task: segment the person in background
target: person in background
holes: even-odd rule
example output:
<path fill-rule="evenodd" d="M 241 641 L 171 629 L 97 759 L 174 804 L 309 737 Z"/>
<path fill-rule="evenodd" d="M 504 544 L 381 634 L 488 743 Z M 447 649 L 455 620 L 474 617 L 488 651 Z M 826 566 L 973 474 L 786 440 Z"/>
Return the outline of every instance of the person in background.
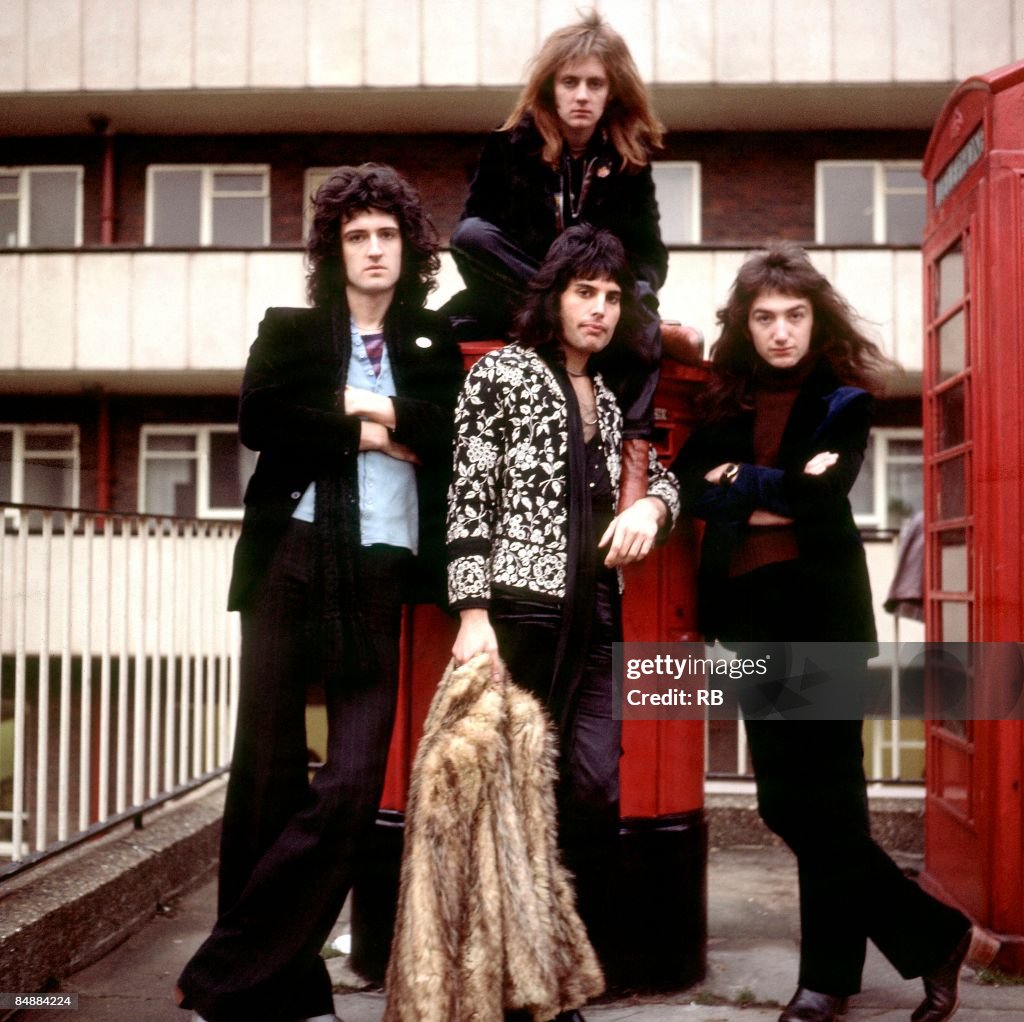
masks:
<path fill-rule="evenodd" d="M 309 308 L 268 308 L 247 361 L 240 400 L 240 439 L 260 455 L 246 494 L 244 521 L 236 552 L 228 606 L 242 613 L 241 677 L 236 737 L 223 821 L 217 923 L 179 977 L 177 1000 L 207 1022 L 279 1022 L 334 1019 L 331 983 L 320 952 L 349 890 L 357 857 L 371 831 L 380 799 L 396 705 L 401 615 L 416 570 L 443 578 L 443 509 L 450 471 L 453 409 L 463 374 L 459 349 L 443 319 L 423 308 L 438 269 L 436 236 L 412 187 L 390 167 L 369 164 L 337 169 L 317 191 L 307 251 Z M 323 685 L 328 724 L 327 757 L 309 782 L 305 717 L 307 689 Z"/>
<path fill-rule="evenodd" d="M 721 333 L 711 352 L 711 379 L 703 399 L 703 419 L 671 466 L 680 481 L 684 509 L 705 521 L 698 586 L 700 627 L 707 641 L 718 640 L 728 648 L 784 657 L 792 641 L 849 642 L 873 648 L 876 636 L 865 555 L 848 497 L 863 461 L 874 406 L 871 391 L 886 360 L 877 347 L 858 330 L 853 311 L 798 246 L 782 243 L 750 257 L 742 266 L 719 318 Z M 871 939 L 904 978 L 923 976 L 925 995 L 911 1022 L 945 1022 L 958 1006 L 958 979 L 962 963 L 987 964 L 998 946 L 960 912 L 931 897 L 901 871 L 871 837 L 862 759 L 861 719 L 765 720 L 752 688 L 740 695 L 762 820 L 796 853 L 798 867 L 801 922 L 799 986 L 779 1022 L 833 1022 L 845 1009 L 846 997 L 859 992 L 867 940 Z M 863 674 L 866 661 L 844 667 L 844 673 Z"/>
<path fill-rule="evenodd" d="M 529 282 L 555 239 L 566 229 L 579 224 L 610 231 L 622 244 L 636 280 L 632 288 L 638 314 L 620 343 L 599 358 L 604 378 L 616 394 L 624 413 L 625 505 L 642 493 L 662 347 L 657 293 L 667 279 L 668 255 L 662 240 L 650 158 L 662 145 L 663 131 L 627 45 L 619 34 L 593 12 L 548 36 L 533 61 L 528 80 L 505 123 L 488 137 L 471 183 L 462 216 L 451 237 L 451 253 L 467 286 L 444 307 L 461 338 L 504 338 Z M 699 341 L 699 331 L 684 328 L 694 347 Z"/>
<path fill-rule="evenodd" d="M 485 652 L 504 661 L 511 679 L 540 698 L 554 720 L 560 742 L 559 837 L 568 868 L 576 876 L 579 912 L 598 951 L 614 917 L 622 720 L 613 719 L 612 643 L 622 640 L 620 567 L 643 559 L 673 524 L 679 500 L 675 482 L 650 450 L 647 466 L 648 494 L 617 515 L 616 502 L 623 414 L 594 363 L 630 329 L 636 292 L 625 249 L 611 232 L 580 226 L 566 229 L 550 248 L 529 289 L 509 345 L 484 355 L 469 372 L 456 411 L 456 447 L 448 515 L 449 598 L 461 621 L 452 654 L 460 665 Z M 559 1020 L 580 1019 L 578 1011 L 560 1014 Z"/>

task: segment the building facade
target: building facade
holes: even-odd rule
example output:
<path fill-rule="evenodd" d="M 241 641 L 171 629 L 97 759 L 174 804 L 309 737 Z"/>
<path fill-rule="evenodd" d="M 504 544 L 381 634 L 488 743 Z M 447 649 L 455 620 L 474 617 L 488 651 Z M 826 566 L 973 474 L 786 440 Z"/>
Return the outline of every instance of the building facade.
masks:
<path fill-rule="evenodd" d="M 573 0 L 32 0 L 2 0 L 0 24 L 0 303 L 0 501 L 198 517 L 237 518 L 252 457 L 236 441 L 236 398 L 246 354 L 265 306 L 304 303 L 302 251 L 306 198 L 331 167 L 370 160 L 392 164 L 417 184 L 445 242 L 459 214 L 482 139 L 510 110 L 530 57 L 546 33 L 576 17 Z M 1024 0 L 605 0 L 594 5 L 627 38 L 669 134 L 654 167 L 671 272 L 662 296 L 662 315 L 696 324 L 713 341 L 716 309 L 746 252 L 775 237 L 803 242 L 900 365 L 881 408 L 854 504 L 867 536 L 877 604 L 883 601 L 893 565 L 893 534 L 921 502 L 921 236 L 926 210 L 920 164 L 935 115 L 959 79 L 1024 57 Z M 461 285 L 447 256 L 435 306 Z"/>

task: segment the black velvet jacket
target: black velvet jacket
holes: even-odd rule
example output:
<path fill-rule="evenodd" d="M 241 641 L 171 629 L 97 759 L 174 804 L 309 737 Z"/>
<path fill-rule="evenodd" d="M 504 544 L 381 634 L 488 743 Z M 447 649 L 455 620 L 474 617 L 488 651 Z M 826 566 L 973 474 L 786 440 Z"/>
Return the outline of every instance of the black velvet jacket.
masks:
<path fill-rule="evenodd" d="M 478 217 L 496 225 L 540 263 L 558 233 L 555 197 L 561 188 L 560 173 L 542 160 L 543 139 L 528 116 L 513 129 L 493 132 L 486 141 L 461 218 Z M 667 273 L 668 257 L 660 236 L 658 209 L 650 164 L 634 174 L 621 170 L 621 157 L 599 129 L 592 138 L 585 159 L 595 160 L 590 183 L 578 222 L 611 231 L 623 243 L 635 274 L 656 292 L 663 284 Z"/>
<path fill-rule="evenodd" d="M 359 419 L 338 409 L 338 394 L 344 386 L 350 352 L 349 313 L 341 306 L 334 310 L 319 308 L 268 308 L 246 365 L 239 407 L 239 434 L 244 445 L 259 452 L 258 464 L 246 490 L 243 528 L 236 548 L 228 609 L 245 609 L 254 596 L 298 502 L 311 481 L 328 478 L 338 481 L 353 512 L 344 514 L 340 542 L 350 548 L 358 547 L 358 501 L 356 469 L 360 430 Z M 415 451 L 422 463 L 416 467 L 420 510 L 420 548 L 418 581 L 430 583 L 430 597 L 443 594 L 446 493 L 451 469 L 454 406 L 463 376 L 461 354 L 445 320 L 430 311 L 393 306 L 385 322 L 385 336 L 396 382 L 394 439 Z M 422 586 L 414 595 L 426 598 Z"/>
<path fill-rule="evenodd" d="M 698 585 L 698 623 L 706 639 L 718 638 L 729 616 L 725 590 L 731 556 L 753 510 L 761 508 L 793 519 L 799 554 L 828 624 L 829 634 L 802 636 L 794 632 L 793 639 L 874 643 L 876 636 L 866 559 L 848 497 L 863 462 L 874 403 L 872 396 L 859 388 L 842 385 L 824 365 L 812 372 L 800 389 L 784 429 L 776 468 L 753 465 L 754 413 L 750 411 L 698 426 L 670 467 L 681 483 L 683 510 L 705 521 Z M 741 466 L 734 483 L 727 488 L 706 482 L 703 477 L 711 468 L 731 461 Z M 802 469 L 815 453 L 834 450 L 840 460 L 820 476 L 807 475 Z"/>

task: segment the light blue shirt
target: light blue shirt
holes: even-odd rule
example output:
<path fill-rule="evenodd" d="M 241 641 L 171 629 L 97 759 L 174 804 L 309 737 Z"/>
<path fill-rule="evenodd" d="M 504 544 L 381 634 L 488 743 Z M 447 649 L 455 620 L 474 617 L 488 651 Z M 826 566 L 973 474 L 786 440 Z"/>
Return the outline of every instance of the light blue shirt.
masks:
<path fill-rule="evenodd" d="M 418 552 L 418 509 L 415 466 L 377 451 L 364 451 L 357 455 L 357 474 L 360 510 L 361 545 L 385 544 Z M 351 353 L 347 378 L 348 385 L 390 397 L 396 396 L 396 389 L 386 343 L 383 348 L 379 375 L 375 374 L 361 336 L 352 322 L 351 327 Z M 315 521 L 315 483 L 310 483 L 293 512 L 293 517 L 308 522 Z"/>

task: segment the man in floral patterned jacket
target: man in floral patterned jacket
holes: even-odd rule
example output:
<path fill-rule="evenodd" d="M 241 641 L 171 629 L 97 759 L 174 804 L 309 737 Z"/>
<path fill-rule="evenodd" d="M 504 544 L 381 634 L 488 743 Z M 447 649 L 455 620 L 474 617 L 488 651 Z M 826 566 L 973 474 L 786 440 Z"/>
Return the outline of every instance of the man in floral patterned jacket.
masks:
<path fill-rule="evenodd" d="M 621 640 L 621 566 L 643 559 L 674 522 L 678 509 L 678 487 L 651 450 L 648 462 L 648 494 L 616 516 L 623 416 L 599 369 L 603 353 L 612 351 L 636 316 L 633 282 L 621 243 L 610 232 L 583 226 L 567 229 L 554 243 L 531 284 L 510 345 L 487 354 L 470 370 L 456 413 L 457 440 L 448 514 L 449 597 L 462 622 L 452 653 L 460 664 L 485 651 L 503 660 L 514 680 L 546 702 L 560 736 L 559 830 L 567 865 L 577 878 L 580 913 L 595 940 L 607 929 L 601 920 L 612 910 L 609 891 L 619 816 L 619 768 L 621 724 L 612 714 L 612 643 Z"/>

